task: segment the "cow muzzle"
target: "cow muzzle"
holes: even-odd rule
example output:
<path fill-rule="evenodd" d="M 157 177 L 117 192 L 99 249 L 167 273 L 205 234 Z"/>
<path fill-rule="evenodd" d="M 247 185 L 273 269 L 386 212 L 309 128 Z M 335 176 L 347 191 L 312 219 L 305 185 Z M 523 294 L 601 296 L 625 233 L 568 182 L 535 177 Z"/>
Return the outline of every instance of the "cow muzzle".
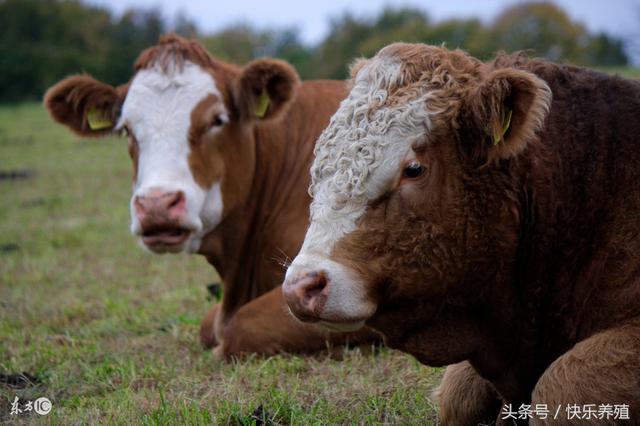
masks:
<path fill-rule="evenodd" d="M 135 196 L 133 200 L 133 205 L 135 212 L 135 216 L 139 223 L 138 233 L 143 243 L 151 250 L 155 252 L 176 252 L 181 250 L 184 244 L 189 238 L 194 230 L 184 224 L 186 213 L 186 197 L 183 191 L 163 191 L 155 190 L 144 194 Z"/>
<path fill-rule="evenodd" d="M 285 299 L 293 315 L 301 321 L 314 323 L 334 331 L 354 331 L 362 327 L 367 319 L 373 315 L 376 309 L 375 303 L 369 299 L 363 283 L 351 271 L 332 261 L 321 262 L 326 268 L 313 269 L 296 267 L 295 261 L 288 272 L 282 288 Z"/>

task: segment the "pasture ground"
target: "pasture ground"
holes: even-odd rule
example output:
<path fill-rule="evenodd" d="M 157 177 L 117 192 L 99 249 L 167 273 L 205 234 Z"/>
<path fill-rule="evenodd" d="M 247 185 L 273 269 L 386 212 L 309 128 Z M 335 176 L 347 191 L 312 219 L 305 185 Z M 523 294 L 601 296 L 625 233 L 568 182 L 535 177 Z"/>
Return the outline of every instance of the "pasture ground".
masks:
<path fill-rule="evenodd" d="M 266 359 L 253 357 L 230 364 L 216 362 L 209 351 L 201 349 L 198 336 L 199 321 L 212 303 L 206 300 L 206 284 L 216 280 L 216 275 L 204 259 L 197 256 L 152 255 L 140 249 L 128 230 L 131 169 L 124 139 L 78 140 L 65 129 L 52 123 L 40 104 L 0 107 L 0 171 L 27 170 L 27 176 L 0 179 L 0 374 L 26 372 L 35 377 L 36 383 L 16 388 L 0 382 L 0 424 L 169 424 L 292 424 L 296 425 L 371 424 L 435 424 L 435 408 L 429 397 L 442 371 L 423 366 L 407 355 L 384 348 L 378 351 L 355 349 L 345 351 L 340 362 L 326 352 L 313 357 L 281 356 Z M 45 395 L 53 402 L 52 412 L 45 417 L 32 413 L 10 416 L 11 403 L 17 396 L 22 403 Z"/>
<path fill-rule="evenodd" d="M 0 179 L 0 374 L 27 372 L 37 382 L 16 388 L 0 383 L 0 424 L 140 424 L 163 425 L 185 424 L 296 425 L 370 424 L 435 424 L 436 408 L 428 396 L 441 377 L 441 370 L 422 366 L 411 357 L 386 348 L 345 350 L 340 362 L 328 351 L 312 357 L 289 356 L 253 357 L 230 364 L 216 362 L 209 351 L 201 349 L 198 337 L 199 321 L 212 303 L 206 300 L 206 284 L 217 280 L 212 268 L 199 256 L 155 256 L 140 249 L 128 232 L 131 168 L 124 139 L 78 140 L 65 129 L 53 124 L 40 104 L 0 107 L 0 172 L 20 171 Z M 45 417 L 33 413 L 10 416 L 11 402 L 17 397 L 23 402 L 45 396 L 53 401 L 53 410 Z M 640 70 L 616 69 L 608 71 L 639 78 Z"/>

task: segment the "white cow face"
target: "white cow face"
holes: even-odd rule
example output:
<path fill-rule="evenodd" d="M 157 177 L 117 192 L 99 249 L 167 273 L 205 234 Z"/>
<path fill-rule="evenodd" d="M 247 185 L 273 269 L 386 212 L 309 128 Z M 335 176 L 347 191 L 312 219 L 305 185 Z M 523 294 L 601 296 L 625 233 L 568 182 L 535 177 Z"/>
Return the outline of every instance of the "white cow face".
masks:
<path fill-rule="evenodd" d="M 212 138 L 229 123 L 229 115 L 213 75 L 194 63 L 187 62 L 180 68 L 174 67 L 164 70 L 159 65 L 139 71 L 131 82 L 117 127 L 126 129 L 129 135 L 130 151 L 135 153 L 133 160 L 136 171 L 131 202 L 131 232 L 139 237 L 145 246 L 156 252 L 197 251 L 203 236 L 219 224 L 224 208 L 220 179 L 212 182 L 206 188 L 198 184 L 189 163 L 191 152 L 190 134 L 192 113 L 203 101 L 208 100 L 207 111 L 214 116 L 208 131 Z"/>
<path fill-rule="evenodd" d="M 255 167 L 255 124 L 281 117 L 293 98 L 299 81 L 295 72 L 286 62 L 269 59 L 259 59 L 241 68 L 215 60 L 199 43 L 173 35 L 162 36 L 159 44 L 142 52 L 135 66 L 136 72 L 128 84 L 116 88 L 85 75 L 68 77 L 55 85 L 45 95 L 45 104 L 54 118 L 84 138 L 126 132 L 129 138 L 129 150 L 134 166 L 133 192 L 131 200 L 131 231 L 149 249 L 155 252 L 196 252 L 202 249 L 202 240 L 221 223 L 228 212 L 238 208 L 245 201 L 251 189 Z"/>

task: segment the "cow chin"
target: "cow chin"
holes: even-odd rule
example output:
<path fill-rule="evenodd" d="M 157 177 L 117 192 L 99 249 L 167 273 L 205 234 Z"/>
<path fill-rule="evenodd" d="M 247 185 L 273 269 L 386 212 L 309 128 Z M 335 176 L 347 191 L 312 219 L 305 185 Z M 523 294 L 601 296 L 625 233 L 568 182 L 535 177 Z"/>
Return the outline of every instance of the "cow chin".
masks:
<path fill-rule="evenodd" d="M 331 331 L 338 332 L 352 332 L 360 330 L 361 328 L 365 326 L 365 320 L 354 321 L 350 322 L 330 322 L 321 320 L 316 324 Z"/>
<path fill-rule="evenodd" d="M 190 243 L 193 239 L 193 234 L 189 231 L 185 230 L 183 231 L 175 231 L 175 235 L 168 236 L 162 239 L 155 238 L 149 239 L 148 237 L 140 236 L 139 241 L 141 246 L 151 252 L 157 254 L 174 253 L 189 252 Z"/>
<path fill-rule="evenodd" d="M 153 253 L 158 254 L 162 254 L 171 253 L 175 254 L 183 252 L 185 248 L 184 244 L 175 245 L 177 244 L 166 244 L 160 243 L 158 244 L 148 245 L 141 241 L 141 245 L 146 249 Z"/>

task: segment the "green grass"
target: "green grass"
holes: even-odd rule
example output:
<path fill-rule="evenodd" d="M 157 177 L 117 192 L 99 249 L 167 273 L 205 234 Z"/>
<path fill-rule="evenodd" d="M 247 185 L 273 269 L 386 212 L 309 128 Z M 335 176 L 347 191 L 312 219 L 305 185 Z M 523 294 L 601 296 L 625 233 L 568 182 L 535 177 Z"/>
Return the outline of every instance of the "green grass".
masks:
<path fill-rule="evenodd" d="M 330 424 L 435 424 L 435 408 L 428 397 L 442 372 L 419 365 L 412 357 L 385 348 L 375 353 L 362 349 L 347 350 L 339 362 L 327 352 L 313 357 L 283 356 L 268 358 L 251 357 L 231 364 L 219 363 L 199 345 L 198 325 L 209 306 L 204 285 L 216 279 L 215 272 L 198 256 L 156 256 L 141 250 L 128 232 L 131 167 L 123 139 L 78 141 L 64 129 L 52 123 L 39 104 L 0 108 L 0 170 L 30 169 L 36 174 L 29 179 L 0 181 L 0 373 L 29 372 L 42 382 L 19 390 L 0 384 L 0 423 L 71 424 L 237 424 L 242 425 L 265 424 L 323 425 Z M 17 395 L 23 402 L 45 396 L 53 400 L 53 411 L 47 416 L 29 415 L 9 416 L 10 403 Z"/>

